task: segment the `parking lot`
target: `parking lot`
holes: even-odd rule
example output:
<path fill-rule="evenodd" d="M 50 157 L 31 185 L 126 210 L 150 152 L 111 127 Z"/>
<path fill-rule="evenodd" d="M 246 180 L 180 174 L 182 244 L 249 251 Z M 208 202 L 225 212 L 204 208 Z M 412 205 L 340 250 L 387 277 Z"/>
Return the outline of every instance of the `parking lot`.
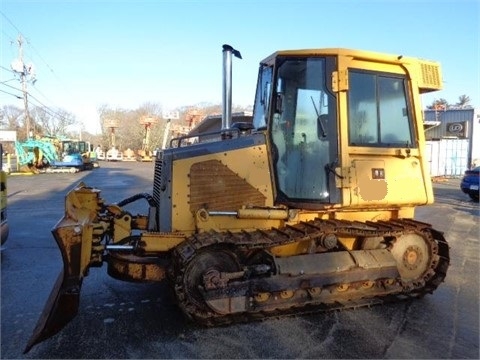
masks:
<path fill-rule="evenodd" d="M 479 206 L 460 191 L 458 178 L 434 183 L 436 204 L 417 209 L 416 219 L 433 224 L 435 228 L 443 232 L 450 245 L 451 264 L 445 281 L 434 293 L 419 300 L 381 306 L 287 318 L 215 328 L 204 328 L 188 322 L 177 307 L 168 287 L 164 285 L 126 283 L 110 278 L 106 273 L 106 267 L 92 268 L 83 285 L 78 316 L 57 335 L 33 348 L 28 354 L 22 354 L 62 265 L 60 254 L 50 231 L 63 214 L 64 197 L 67 191 L 81 181 L 102 190 L 102 196 L 108 203 L 117 202 L 134 194 L 152 191 L 153 163 L 102 162 L 100 168 L 75 174 L 47 174 L 8 177 L 8 191 L 10 236 L 1 252 L 1 359 L 28 358 L 56 359 L 125 358 L 374 358 L 479 359 L 479 297 L 480 249 Z M 139 202 L 126 209 L 134 213 L 146 211 L 146 203 Z"/>

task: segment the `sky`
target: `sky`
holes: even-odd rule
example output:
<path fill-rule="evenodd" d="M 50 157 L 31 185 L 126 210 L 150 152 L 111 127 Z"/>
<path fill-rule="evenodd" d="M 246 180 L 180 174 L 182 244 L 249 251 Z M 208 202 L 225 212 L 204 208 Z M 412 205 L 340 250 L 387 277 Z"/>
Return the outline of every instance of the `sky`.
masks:
<path fill-rule="evenodd" d="M 228 44 L 241 52 L 242 59 L 233 58 L 232 83 L 233 105 L 246 106 L 253 105 L 259 62 L 277 50 L 340 47 L 417 57 L 442 63 L 444 90 L 423 96 L 424 107 L 441 98 L 454 105 L 462 94 L 469 96 L 473 107 L 480 107 L 480 1 L 474 0 L 364 0 L 176 0 L 128 0 L 80 1 L 0 0 L 0 106 L 13 105 L 23 109 L 23 99 L 17 99 L 16 95 L 21 95 L 21 85 L 11 69 L 12 62 L 19 57 L 18 36 L 22 34 L 24 62 L 35 66 L 36 82 L 27 84 L 31 104 L 45 106 L 53 110 L 60 108 L 75 115 L 87 131 L 95 133 L 100 131 L 97 108 L 103 105 L 113 108 L 136 109 L 147 103 L 160 104 L 164 111 L 204 103 L 220 104 L 222 99 L 222 44 Z"/>

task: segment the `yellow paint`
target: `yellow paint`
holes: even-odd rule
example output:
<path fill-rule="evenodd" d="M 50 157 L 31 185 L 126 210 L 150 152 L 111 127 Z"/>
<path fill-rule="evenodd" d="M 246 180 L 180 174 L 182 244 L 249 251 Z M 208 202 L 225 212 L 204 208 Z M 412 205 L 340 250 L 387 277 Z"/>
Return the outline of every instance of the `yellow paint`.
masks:
<path fill-rule="evenodd" d="M 216 153 L 173 161 L 173 178 L 175 179 L 172 183 L 172 227 L 174 231 L 189 233 L 195 231 L 195 218 L 190 210 L 189 192 L 189 175 L 191 166 L 195 163 L 211 160 L 216 160 L 226 165 L 229 169 L 256 189 L 266 198 L 265 202 L 265 206 L 273 206 L 273 195 L 267 155 L 266 145 L 253 146 L 254 147 Z M 225 209 L 207 209 L 212 210 L 221 211 Z M 248 158 L 248 164 L 244 163 Z"/>
<path fill-rule="evenodd" d="M 353 189 L 353 195 L 358 197 L 357 203 L 374 201 L 378 204 L 387 203 L 387 182 L 383 179 L 372 179 L 372 169 L 379 169 L 377 168 L 385 169 L 385 165 L 384 161 L 378 160 L 376 161 L 356 161 L 355 164 L 356 174 L 357 180 L 356 185 Z"/>
<path fill-rule="evenodd" d="M 293 255 L 304 254 L 308 253 L 311 247 L 311 243 L 310 239 L 305 241 L 297 242 L 275 247 L 270 248 L 269 251 L 274 255 L 280 257 L 284 257 Z"/>
<path fill-rule="evenodd" d="M 142 234 L 141 239 L 142 244 L 141 245 L 143 250 L 148 253 L 161 252 L 166 252 L 171 250 L 181 243 L 185 240 L 185 234 L 155 233 L 147 232 Z"/>
<path fill-rule="evenodd" d="M 256 219 L 239 219 L 234 216 L 209 216 L 203 220 L 196 223 L 196 227 L 199 232 L 206 231 L 213 229 L 218 230 L 216 231 L 229 230 L 235 232 L 235 231 L 246 230 L 265 229 L 273 227 L 280 227 L 284 225 L 284 221 L 278 220 Z"/>
<path fill-rule="evenodd" d="M 357 239 L 355 238 L 349 237 L 351 238 L 342 237 L 338 239 L 341 244 L 346 248 L 349 250 L 353 250 L 355 248 L 356 242 Z"/>
<path fill-rule="evenodd" d="M 360 205 L 375 206 L 391 204 L 397 206 L 419 205 L 426 204 L 429 198 L 429 193 L 427 189 L 429 184 L 425 184 L 419 159 L 414 157 L 409 157 L 404 159 L 392 157 L 381 160 L 367 160 L 363 156 L 362 159 L 353 161 L 354 176 L 351 187 L 351 197 L 353 205 Z M 373 179 L 371 170 L 379 168 L 383 169 L 385 175 L 385 179 Z"/>
<path fill-rule="evenodd" d="M 344 49 L 323 49 L 321 53 L 338 55 L 338 68 L 334 78 L 334 87 L 337 91 L 338 105 L 339 154 L 342 168 L 337 168 L 337 173 L 341 174 L 344 179 L 336 178 L 336 185 L 342 193 L 342 206 L 351 210 L 364 207 L 373 208 L 381 208 L 387 206 L 406 207 L 427 204 L 433 202 L 433 191 L 429 182 L 428 162 L 424 155 L 425 142 L 423 128 L 423 120 L 421 106 L 418 93 L 441 89 L 442 88 L 440 69 L 440 65 L 434 62 L 406 57 L 362 51 L 352 51 Z M 397 74 L 406 74 L 407 79 L 411 80 L 410 90 L 413 96 L 413 104 L 414 134 L 418 144 L 418 148 L 411 148 L 408 153 L 403 149 L 348 146 L 348 102 L 347 95 L 348 85 L 345 80 L 348 74 L 348 68 L 362 69 Z M 385 174 L 385 179 L 373 179 L 371 175 L 373 168 L 384 168 Z"/>

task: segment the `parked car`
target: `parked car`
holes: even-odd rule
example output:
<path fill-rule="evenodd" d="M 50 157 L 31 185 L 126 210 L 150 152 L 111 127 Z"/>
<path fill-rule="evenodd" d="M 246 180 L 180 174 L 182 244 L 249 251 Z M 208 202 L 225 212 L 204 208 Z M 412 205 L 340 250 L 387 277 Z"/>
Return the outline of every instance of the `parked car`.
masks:
<path fill-rule="evenodd" d="M 2 144 L 0 144 L 0 155 L 1 153 L 0 160 L 0 210 L 1 214 L 0 225 L 0 230 L 1 246 L 5 243 L 8 237 L 9 233 L 9 226 L 7 218 L 7 173 L 3 166 L 3 155 Z"/>
<path fill-rule="evenodd" d="M 464 175 L 461 181 L 460 187 L 463 192 L 469 195 L 471 199 L 477 202 L 479 201 L 479 194 L 480 166 L 475 167 L 475 168 L 465 171 Z"/>

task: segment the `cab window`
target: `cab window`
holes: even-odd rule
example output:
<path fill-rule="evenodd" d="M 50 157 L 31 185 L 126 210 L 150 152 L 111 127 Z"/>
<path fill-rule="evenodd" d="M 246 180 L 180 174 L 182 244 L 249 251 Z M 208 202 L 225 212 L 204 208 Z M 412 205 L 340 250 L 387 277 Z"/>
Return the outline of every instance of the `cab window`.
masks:
<path fill-rule="evenodd" d="M 349 94 L 348 98 L 349 120 L 349 142 L 351 146 L 411 147 L 413 142 L 410 112 L 408 110 L 408 105 L 405 78 L 395 75 L 389 75 L 365 72 L 349 71 Z"/>

